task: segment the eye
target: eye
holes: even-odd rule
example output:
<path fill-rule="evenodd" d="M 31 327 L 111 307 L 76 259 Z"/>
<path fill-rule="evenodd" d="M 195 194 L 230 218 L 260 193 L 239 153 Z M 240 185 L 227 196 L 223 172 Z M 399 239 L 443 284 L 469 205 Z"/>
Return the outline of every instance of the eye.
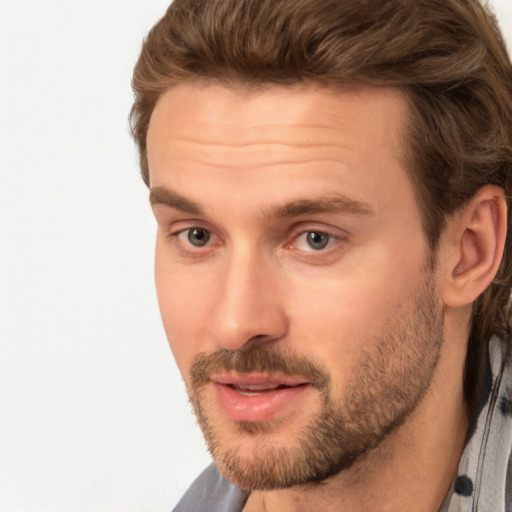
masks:
<path fill-rule="evenodd" d="M 181 244 L 188 245 L 199 248 L 204 247 L 210 242 L 211 236 L 211 232 L 205 228 L 197 227 L 186 229 L 172 235 L 176 237 Z"/>
<path fill-rule="evenodd" d="M 327 233 L 317 232 L 312 231 L 306 233 L 306 239 L 307 243 L 311 248 L 315 250 L 319 250 L 324 249 L 328 245 L 330 237 Z"/>
<path fill-rule="evenodd" d="M 193 245 L 197 247 L 202 247 L 208 244 L 211 237 L 211 235 L 209 231 L 205 229 L 201 228 L 193 228 L 188 230 L 187 231 L 187 237 L 189 242 Z"/>
<path fill-rule="evenodd" d="M 294 245 L 298 249 L 304 251 L 320 251 L 326 248 L 334 243 L 340 239 L 338 237 L 329 233 L 321 231 L 307 231 L 302 233 L 298 236 Z"/>

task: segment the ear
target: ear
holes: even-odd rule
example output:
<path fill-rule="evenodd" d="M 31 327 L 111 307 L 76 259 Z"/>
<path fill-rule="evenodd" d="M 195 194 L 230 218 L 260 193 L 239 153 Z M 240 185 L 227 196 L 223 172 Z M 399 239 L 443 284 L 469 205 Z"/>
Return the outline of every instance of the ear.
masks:
<path fill-rule="evenodd" d="M 445 305 L 454 308 L 465 306 L 470 304 L 490 285 L 496 274 L 502 258 L 505 242 L 507 226 L 507 207 L 503 190 L 498 187 L 487 185 L 478 190 L 475 196 L 448 222 L 449 226 L 447 231 L 451 231 L 447 259 L 448 265 L 443 296 Z"/>

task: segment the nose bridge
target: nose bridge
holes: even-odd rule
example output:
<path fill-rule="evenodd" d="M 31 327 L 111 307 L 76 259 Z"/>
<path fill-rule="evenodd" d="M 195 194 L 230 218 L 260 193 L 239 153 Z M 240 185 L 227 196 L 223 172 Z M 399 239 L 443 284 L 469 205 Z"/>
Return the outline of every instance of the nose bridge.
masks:
<path fill-rule="evenodd" d="M 277 292 L 276 273 L 269 261 L 261 253 L 247 246 L 232 249 L 225 262 L 224 271 L 219 275 L 220 282 L 218 288 L 219 294 L 217 298 L 211 325 L 216 342 L 219 346 L 233 350 L 240 349 L 251 340 L 255 338 L 268 341 L 280 339 L 285 334 L 287 327 L 287 322 L 283 304 L 279 303 L 279 296 Z"/>

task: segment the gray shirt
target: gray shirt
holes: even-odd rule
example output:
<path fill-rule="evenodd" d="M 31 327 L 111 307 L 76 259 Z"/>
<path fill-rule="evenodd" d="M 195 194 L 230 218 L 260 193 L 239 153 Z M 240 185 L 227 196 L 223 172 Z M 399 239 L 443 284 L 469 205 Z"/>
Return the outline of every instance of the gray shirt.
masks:
<path fill-rule="evenodd" d="M 512 512 L 512 464 L 511 460 L 512 442 L 512 365 L 505 357 L 506 350 L 503 342 L 493 337 L 489 345 L 491 373 L 487 398 L 476 419 L 471 436 L 466 445 L 459 464 L 458 474 L 439 512 Z M 248 497 L 249 493 L 238 488 L 222 477 L 213 463 L 197 478 L 172 512 L 241 512 Z"/>
<path fill-rule="evenodd" d="M 249 493 L 242 490 L 227 481 L 219 472 L 213 463 L 201 473 L 184 495 L 173 511 L 174 512 L 241 512 L 249 495 Z"/>

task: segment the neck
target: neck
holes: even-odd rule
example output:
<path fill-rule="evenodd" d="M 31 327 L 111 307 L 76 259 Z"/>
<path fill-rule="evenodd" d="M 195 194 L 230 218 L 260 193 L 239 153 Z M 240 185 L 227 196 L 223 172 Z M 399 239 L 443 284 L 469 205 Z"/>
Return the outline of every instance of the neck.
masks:
<path fill-rule="evenodd" d="M 447 332 L 439 365 L 431 385 L 422 401 L 405 422 L 380 443 L 378 447 L 358 460 L 349 468 L 325 481 L 304 486 L 271 491 L 253 492 L 249 497 L 244 512 L 298 512 L 314 510 L 345 512 L 411 512 L 438 512 L 455 476 L 463 448 L 468 425 L 468 415 L 463 399 L 463 371 L 466 348 L 460 333 L 466 331 L 453 329 L 453 333 Z"/>

